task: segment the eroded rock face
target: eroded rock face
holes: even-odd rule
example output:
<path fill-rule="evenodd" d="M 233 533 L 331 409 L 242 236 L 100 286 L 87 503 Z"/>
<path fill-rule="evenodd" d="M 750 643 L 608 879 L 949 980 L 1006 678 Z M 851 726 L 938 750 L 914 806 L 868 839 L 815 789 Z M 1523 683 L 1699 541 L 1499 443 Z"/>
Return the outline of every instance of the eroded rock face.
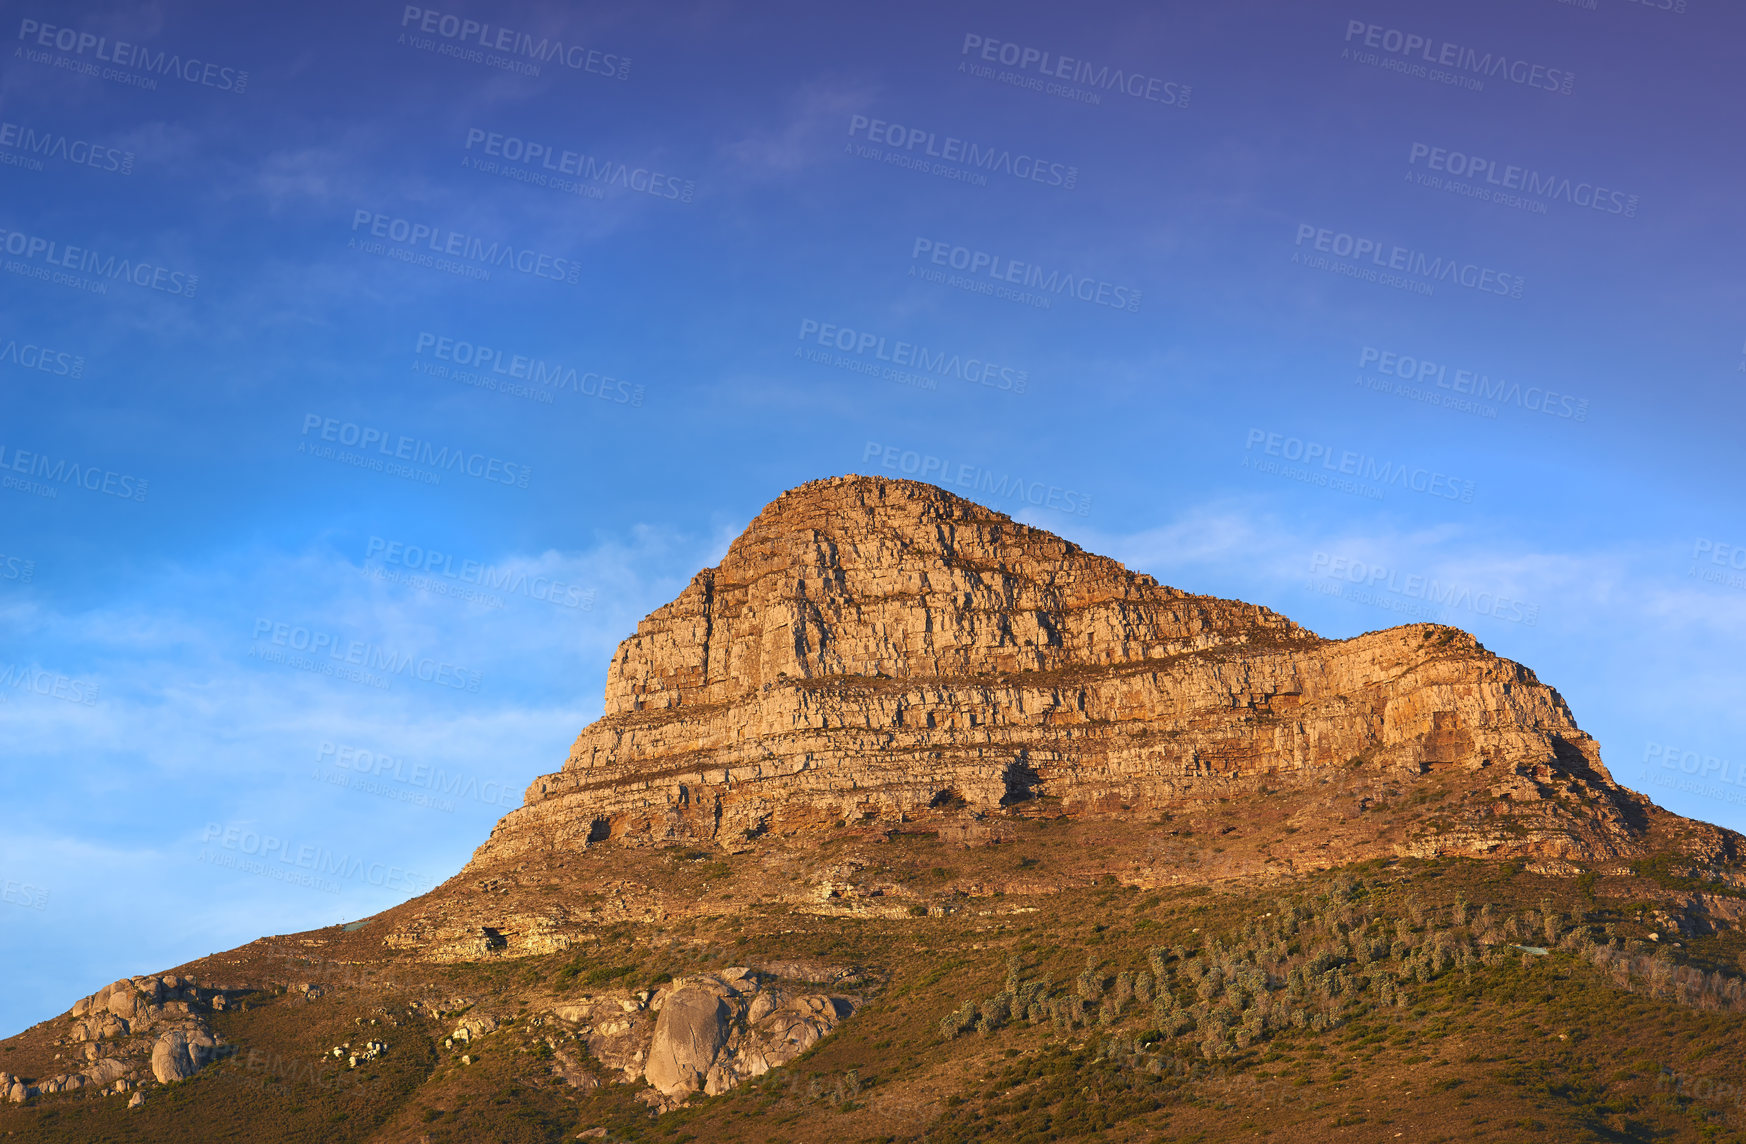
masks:
<path fill-rule="evenodd" d="M 781 496 L 757 517 L 724 557 L 620 645 L 609 670 L 604 717 L 581 732 L 561 772 L 539 779 L 480 849 L 468 871 L 601 843 L 708 843 L 732 849 L 846 819 L 900 821 L 945 805 L 986 813 L 1046 797 L 1068 815 L 1135 813 L 1315 781 L 1332 768 L 1362 765 L 1409 777 L 1448 767 L 1489 772 L 1497 805 L 1483 824 L 1414 839 L 1411 853 L 1598 859 L 1629 853 L 1649 802 L 1611 782 L 1594 742 L 1577 727 L 1563 700 L 1525 667 L 1492 655 L 1459 630 L 1420 624 L 1329 642 L 1262 607 L 1184 593 L 928 484 L 853 476 L 811 483 Z M 413 945 L 446 935 L 403 935 Z"/>

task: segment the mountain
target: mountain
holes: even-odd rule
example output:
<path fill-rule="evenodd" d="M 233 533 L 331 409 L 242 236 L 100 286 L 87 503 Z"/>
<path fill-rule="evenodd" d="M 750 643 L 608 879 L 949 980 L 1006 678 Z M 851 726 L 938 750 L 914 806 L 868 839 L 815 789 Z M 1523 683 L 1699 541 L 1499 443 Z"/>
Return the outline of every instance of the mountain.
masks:
<path fill-rule="evenodd" d="M 1191 1134 L 1373 1139 L 1380 1123 L 1436 1128 L 1461 1111 L 1459 1138 L 1511 1138 L 1528 1120 L 1599 1138 L 1696 1137 L 1740 1115 L 1724 1098 L 1703 1099 L 1681 1035 L 1728 1045 L 1738 1038 L 1746 886 L 1737 834 L 1670 814 L 1614 780 L 1558 692 L 1457 629 L 1423 623 L 1329 641 L 1260 606 L 1185 593 L 931 485 L 856 475 L 807 483 L 767 505 L 726 553 L 619 645 L 608 672 L 604 716 L 582 731 L 559 771 L 536 779 L 460 873 L 427 895 L 350 926 L 262 940 L 162 975 L 120 981 L 4 1044 L 0 1127 L 50 1139 L 152 1138 L 194 1125 L 257 1139 L 738 1139 L 1043 1139 Z M 1431 1090 L 1379 1112 L 1374 1068 Z"/>

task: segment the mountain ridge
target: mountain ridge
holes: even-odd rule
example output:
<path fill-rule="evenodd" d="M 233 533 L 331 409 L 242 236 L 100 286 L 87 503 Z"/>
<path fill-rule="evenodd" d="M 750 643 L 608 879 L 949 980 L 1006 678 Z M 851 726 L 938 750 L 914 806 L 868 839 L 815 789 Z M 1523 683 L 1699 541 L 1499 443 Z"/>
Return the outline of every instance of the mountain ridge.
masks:
<path fill-rule="evenodd" d="M 750 797 L 748 786 L 804 787 L 823 770 L 828 789 L 857 792 L 851 797 L 816 796 L 807 805 L 903 818 L 948 792 L 985 811 L 1047 793 L 1071 807 L 1114 800 L 1127 806 L 1193 796 L 1194 789 L 1359 759 L 1388 770 L 1465 765 L 1531 768 L 1516 777 L 1570 779 L 1610 826 L 1570 844 L 1592 856 L 1625 846 L 1650 804 L 1617 786 L 1562 698 L 1525 666 L 1489 654 L 1467 633 L 1417 624 L 1330 641 L 1263 607 L 1186 593 L 935 487 L 886 477 L 842 477 L 807 483 L 770 503 L 716 565 L 699 573 L 675 601 L 651 613 L 617 649 L 608 678 L 604 716 L 579 735 L 562 770 L 531 783 L 522 807 L 507 814 L 474 861 L 517 849 L 525 823 L 572 842 L 746 839 L 764 833 L 797 804 Z M 1152 749 L 1110 768 L 1099 783 L 1080 773 L 1125 753 L 1106 731 L 1132 739 L 1146 720 Z M 923 765 L 877 777 L 866 761 L 908 751 Z M 1375 694 L 1368 707 L 1348 702 L 1310 713 L 1320 698 Z M 1236 715 L 1218 724 L 1219 702 Z"/>

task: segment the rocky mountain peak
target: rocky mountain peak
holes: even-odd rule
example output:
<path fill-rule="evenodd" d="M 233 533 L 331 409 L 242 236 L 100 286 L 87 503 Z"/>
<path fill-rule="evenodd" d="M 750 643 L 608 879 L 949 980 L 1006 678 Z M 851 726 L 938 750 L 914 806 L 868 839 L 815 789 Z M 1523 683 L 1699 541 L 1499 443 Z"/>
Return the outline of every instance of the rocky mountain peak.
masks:
<path fill-rule="evenodd" d="M 1648 801 L 1616 785 L 1562 699 L 1525 667 L 1489 653 L 1464 631 L 1423 623 L 1329 641 L 1260 606 L 1179 592 L 1053 535 L 925 483 L 853 475 L 812 482 L 779 496 L 754 519 L 717 567 L 701 571 L 677 599 L 651 613 L 619 647 L 609 670 L 604 717 L 582 731 L 561 771 L 538 779 L 475 856 L 474 871 L 593 845 L 706 844 L 734 850 L 846 822 L 875 828 L 955 815 L 1127 815 L 1140 822 L 1215 800 L 1272 799 L 1357 775 L 1393 785 L 1448 771 L 1469 777 L 1437 788 L 1460 809 L 1389 827 L 1344 826 L 1339 847 L 1325 841 L 1334 822 L 1312 822 L 1319 843 L 1288 846 L 1268 862 L 1323 864 L 1369 852 L 1618 859 L 1642 834 Z"/>
<path fill-rule="evenodd" d="M 620 647 L 611 665 L 605 699 L 608 715 L 731 702 L 785 681 L 820 681 L 832 678 L 958 678 L 1129 662 L 1261 636 L 1304 636 L 1300 628 L 1262 608 L 1188 596 L 1051 534 L 926 483 L 872 476 L 849 476 L 809 482 L 778 497 L 754 519 L 717 567 L 702 571 L 676 600 L 652 613 Z"/>

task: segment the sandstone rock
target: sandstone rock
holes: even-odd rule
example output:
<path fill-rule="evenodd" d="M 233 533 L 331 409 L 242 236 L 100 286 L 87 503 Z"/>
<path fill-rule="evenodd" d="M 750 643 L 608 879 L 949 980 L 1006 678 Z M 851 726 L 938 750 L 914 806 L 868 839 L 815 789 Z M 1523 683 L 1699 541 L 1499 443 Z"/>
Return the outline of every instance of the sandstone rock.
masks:
<path fill-rule="evenodd" d="M 1403 843 L 1407 852 L 1597 860 L 1637 853 L 1651 803 L 1616 785 L 1560 696 L 1525 667 L 1489 654 L 1468 634 L 1419 623 L 1334 642 L 1262 607 L 1176 591 L 1045 532 L 926 484 L 853 476 L 809 483 L 770 503 L 713 567 L 640 623 L 609 664 L 604 716 L 580 733 L 561 772 L 538 779 L 475 855 L 468 874 L 572 846 L 706 842 L 729 849 L 846 820 L 890 820 L 1021 808 L 1044 795 L 1069 815 L 1138 814 L 1281 787 L 1310 788 L 1330 771 L 1358 765 L 1404 779 L 1439 770 L 1483 772 L 1509 787 L 1483 820 Z M 952 825 L 967 845 L 999 841 L 990 827 Z"/>
<path fill-rule="evenodd" d="M 723 987 L 713 981 L 679 985 L 668 993 L 657 1020 L 645 1074 L 650 1085 L 668 1097 L 695 1091 L 701 1087 L 717 1053 L 726 1041 L 731 1010 L 723 1001 Z"/>
<path fill-rule="evenodd" d="M 133 1109 L 142 1106 L 145 1101 L 144 1093 L 135 1091 L 128 1102 L 128 1108 Z"/>

